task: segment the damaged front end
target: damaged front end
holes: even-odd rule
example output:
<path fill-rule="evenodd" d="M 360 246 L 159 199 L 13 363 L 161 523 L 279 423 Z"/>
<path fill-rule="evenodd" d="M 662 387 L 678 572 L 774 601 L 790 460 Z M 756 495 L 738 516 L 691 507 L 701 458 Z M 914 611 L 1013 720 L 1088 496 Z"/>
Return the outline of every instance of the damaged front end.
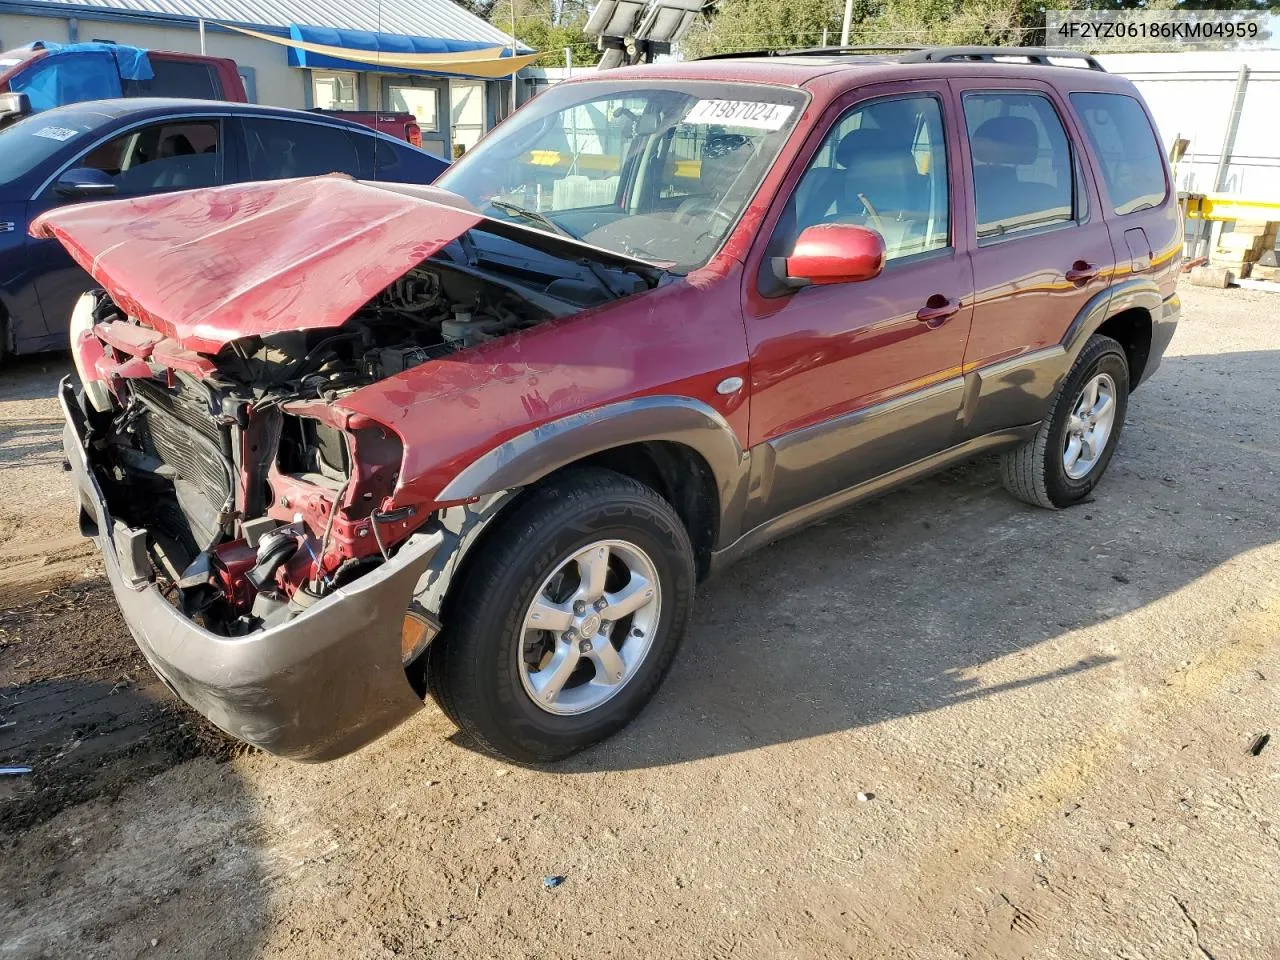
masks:
<path fill-rule="evenodd" d="M 399 505 L 395 498 L 403 456 L 401 440 L 391 429 L 343 407 L 342 399 L 361 388 L 489 340 L 535 325 L 552 314 L 473 280 L 420 266 L 390 285 L 338 330 L 293 331 L 233 340 L 211 358 L 185 351 L 160 333 L 133 322 L 105 292 L 81 307 L 92 319 L 75 344 L 86 379 L 92 460 L 115 518 L 148 532 L 148 562 L 172 591 L 179 611 L 217 634 L 237 637 L 289 620 L 321 598 L 386 562 L 411 533 L 430 521 L 415 504 Z"/>
<path fill-rule="evenodd" d="M 432 611 L 411 603 L 429 566 L 436 570 L 460 537 L 441 521 L 444 508 L 405 486 L 403 440 L 394 430 L 343 403 L 361 390 L 610 299 L 648 288 L 656 278 L 615 264 L 581 266 L 558 250 L 511 257 L 511 238 L 475 230 L 482 218 L 452 210 L 441 215 L 456 220 L 429 244 L 406 245 L 389 236 L 358 259 L 378 266 L 356 270 L 307 250 L 235 249 L 226 227 L 208 223 L 211 190 L 185 196 L 204 207 L 204 233 L 181 241 L 188 252 L 205 236 L 217 236 L 187 268 L 190 284 L 213 275 L 200 297 L 122 259 L 119 251 L 67 216 L 36 226 L 61 240 L 107 289 L 83 297 L 73 320 L 71 340 L 82 389 L 64 383 L 68 457 L 80 491 L 85 531 L 98 537 L 125 617 L 152 665 L 184 698 L 234 735 L 298 759 L 325 759 L 355 748 L 402 720 L 420 702 L 404 675 L 439 628 Z M 350 182 L 311 180 L 312 194 L 363 190 L 367 216 L 395 226 L 406 203 L 415 214 L 442 208 Z M 296 222 L 300 200 L 287 195 L 269 200 Z M 351 256 L 329 239 L 313 241 L 332 260 Z M 134 258 L 158 249 L 151 237 L 135 242 Z M 270 234 L 274 221 L 258 207 L 256 229 Z M 248 319 L 234 324 L 225 313 L 234 307 Z"/>

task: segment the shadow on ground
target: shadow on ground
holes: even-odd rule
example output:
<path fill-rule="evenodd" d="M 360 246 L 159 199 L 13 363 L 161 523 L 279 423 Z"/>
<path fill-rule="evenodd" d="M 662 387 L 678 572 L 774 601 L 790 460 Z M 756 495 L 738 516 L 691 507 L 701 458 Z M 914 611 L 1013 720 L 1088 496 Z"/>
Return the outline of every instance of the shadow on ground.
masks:
<path fill-rule="evenodd" d="M 56 383 L 64 376 L 74 372 L 73 362 L 69 351 L 60 351 L 19 357 L 6 360 L 0 368 L 0 402 L 38 400 L 53 396 L 56 391 Z"/>
<path fill-rule="evenodd" d="M 1088 502 L 1065 511 L 1044 511 L 1015 502 L 1000 486 L 996 458 L 970 463 L 849 511 L 762 550 L 701 589 L 685 647 L 654 703 L 622 735 L 555 768 L 570 771 L 648 767 L 784 743 L 937 709 L 1099 669 L 1125 657 L 1123 647 L 1066 660 L 1054 669 L 983 687 L 972 676 L 977 668 L 1157 601 L 1241 553 L 1274 541 L 1275 468 L 1280 467 L 1280 432 L 1271 413 L 1280 399 L 1275 352 L 1168 358 L 1158 378 L 1134 394 L 1122 445 L 1105 479 Z"/>
<path fill-rule="evenodd" d="M 0 957 L 136 956 L 163 939 L 168 954 L 180 944 L 183 956 L 252 956 L 264 924 L 262 911 L 240 909 L 236 917 L 220 917 L 218 907 L 228 882 L 253 887 L 262 881 L 253 843 L 238 844 L 225 824 L 253 825 L 252 803 L 232 766 L 207 759 L 207 777 L 180 777 L 172 789 L 156 790 L 152 778 L 197 757 L 221 759 L 230 756 L 236 745 L 175 699 L 147 667 L 119 616 L 107 585 L 99 579 L 21 593 L 9 587 L 0 603 L 0 767 L 31 768 L 29 773 L 0 776 Z M 103 831 L 98 824 L 111 799 L 141 806 L 157 795 L 166 795 L 168 829 L 155 830 L 154 810 L 118 831 Z M 55 830 L 40 826 L 60 814 Z"/>

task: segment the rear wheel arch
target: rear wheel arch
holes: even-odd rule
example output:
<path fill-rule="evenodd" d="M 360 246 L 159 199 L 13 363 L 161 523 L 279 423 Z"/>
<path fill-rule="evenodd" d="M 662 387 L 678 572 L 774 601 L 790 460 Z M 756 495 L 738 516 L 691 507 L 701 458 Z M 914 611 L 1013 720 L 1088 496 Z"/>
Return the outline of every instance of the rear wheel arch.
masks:
<path fill-rule="evenodd" d="M 1108 317 L 1094 332 L 1111 338 L 1119 343 L 1125 351 L 1130 373 L 1130 393 L 1141 382 L 1150 354 L 1154 324 L 1152 312 L 1144 306 L 1135 306 L 1123 310 Z"/>
<path fill-rule="evenodd" d="M 1164 301 L 1160 288 L 1151 277 L 1139 276 L 1120 281 L 1093 297 L 1076 316 L 1061 341 L 1071 364 L 1080 355 L 1093 335 L 1100 334 L 1111 337 L 1123 346 L 1129 363 L 1132 385 L 1138 382 L 1149 358 L 1155 317 L 1159 315 Z"/>

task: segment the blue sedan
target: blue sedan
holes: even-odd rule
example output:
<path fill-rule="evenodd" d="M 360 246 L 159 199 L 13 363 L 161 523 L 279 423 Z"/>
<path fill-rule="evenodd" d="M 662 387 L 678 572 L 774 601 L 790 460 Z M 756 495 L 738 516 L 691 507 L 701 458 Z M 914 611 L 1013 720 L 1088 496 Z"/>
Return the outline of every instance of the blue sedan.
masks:
<path fill-rule="evenodd" d="M 447 166 L 447 162 L 408 144 L 353 123 L 306 112 L 244 104 L 168 99 L 124 99 L 75 104 L 39 113 L 0 132 L 0 357 L 66 347 L 69 316 L 78 297 L 95 285 L 55 240 L 35 240 L 26 233 L 29 222 L 44 211 L 69 203 L 138 196 L 249 181 L 282 179 L 342 172 L 361 179 L 430 184 Z"/>

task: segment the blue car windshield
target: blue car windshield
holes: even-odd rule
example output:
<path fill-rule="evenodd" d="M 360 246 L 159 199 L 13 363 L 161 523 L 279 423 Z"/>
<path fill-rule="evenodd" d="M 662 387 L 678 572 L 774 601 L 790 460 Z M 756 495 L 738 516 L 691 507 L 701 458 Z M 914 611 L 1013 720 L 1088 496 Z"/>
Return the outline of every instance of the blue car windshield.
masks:
<path fill-rule="evenodd" d="M 104 117 L 99 112 L 73 108 L 38 113 L 0 130 L 0 185 L 5 185 L 24 177 L 72 144 L 90 139 L 93 132 L 101 126 Z"/>

